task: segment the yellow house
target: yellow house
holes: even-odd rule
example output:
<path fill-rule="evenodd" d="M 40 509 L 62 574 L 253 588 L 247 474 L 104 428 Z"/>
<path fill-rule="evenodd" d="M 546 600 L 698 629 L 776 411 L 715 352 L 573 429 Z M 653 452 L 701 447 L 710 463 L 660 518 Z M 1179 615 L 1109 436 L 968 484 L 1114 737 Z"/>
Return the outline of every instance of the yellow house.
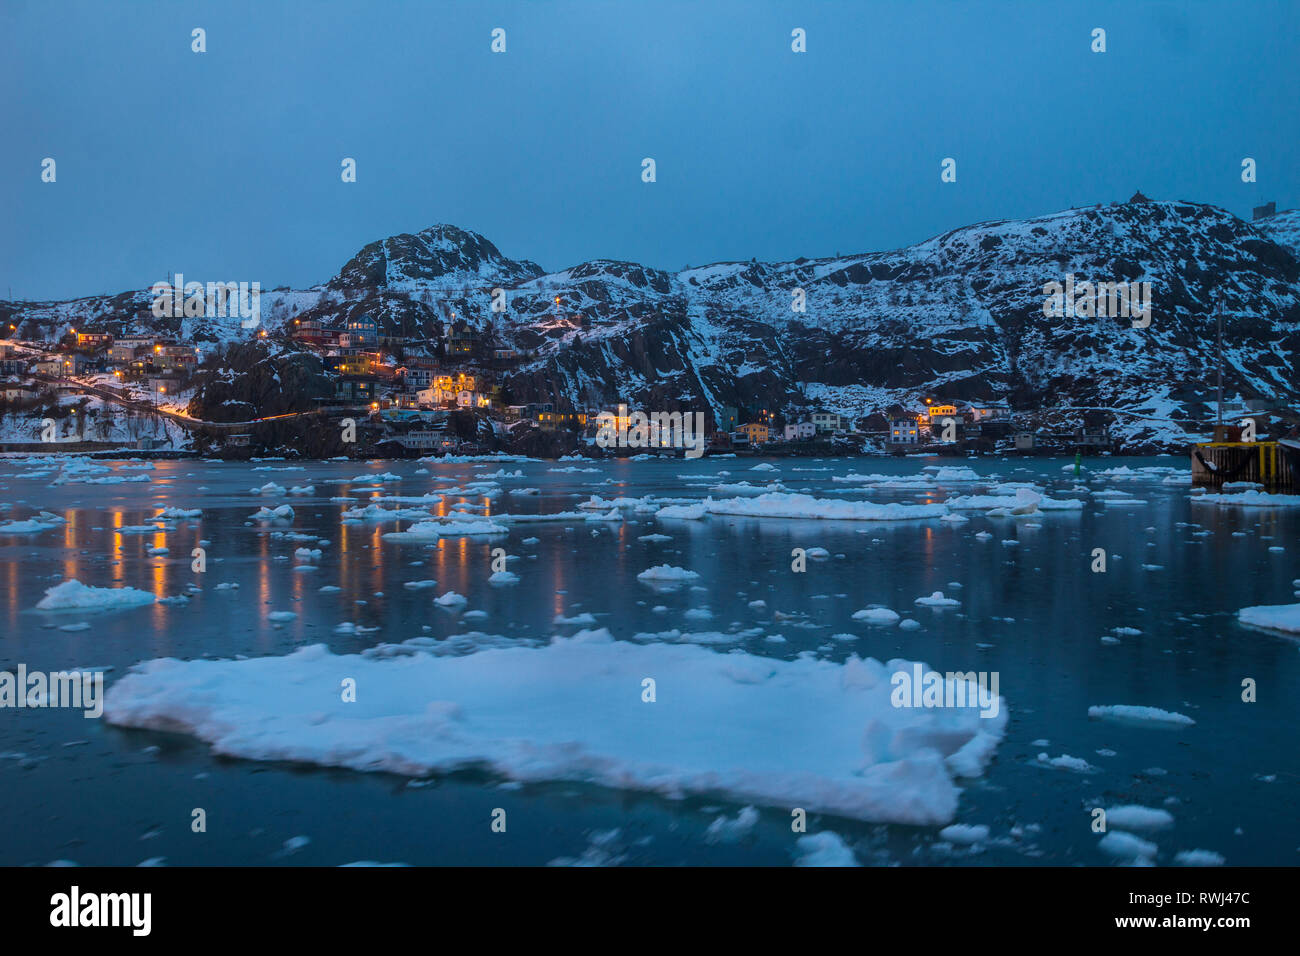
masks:
<path fill-rule="evenodd" d="M 342 375 L 370 375 L 374 370 L 374 359 L 372 355 L 365 353 L 360 353 L 345 357 L 337 363 L 337 372 Z"/>
<path fill-rule="evenodd" d="M 941 404 L 939 405 L 932 405 L 927 408 L 927 413 L 931 423 L 946 417 L 958 418 L 958 411 L 955 405 L 947 404 Z"/>
<path fill-rule="evenodd" d="M 575 423 L 584 428 L 588 419 L 585 412 L 570 412 L 540 411 L 537 415 L 537 420 L 542 428 L 546 430 L 552 430 Z"/>
<path fill-rule="evenodd" d="M 475 375 L 463 373 L 454 374 L 441 374 L 433 377 L 428 388 L 418 392 L 420 402 L 432 406 L 440 406 L 446 403 L 484 407 L 491 402 L 480 399 L 476 394 L 477 379 Z"/>
<path fill-rule="evenodd" d="M 746 423 L 738 427 L 737 431 L 745 434 L 751 445 L 754 444 L 766 443 L 769 439 L 769 426 L 758 423 Z"/>
<path fill-rule="evenodd" d="M 435 376 L 431 384 L 433 388 L 446 392 L 475 391 L 476 379 L 474 375 L 461 372 L 455 375 L 443 374 Z"/>

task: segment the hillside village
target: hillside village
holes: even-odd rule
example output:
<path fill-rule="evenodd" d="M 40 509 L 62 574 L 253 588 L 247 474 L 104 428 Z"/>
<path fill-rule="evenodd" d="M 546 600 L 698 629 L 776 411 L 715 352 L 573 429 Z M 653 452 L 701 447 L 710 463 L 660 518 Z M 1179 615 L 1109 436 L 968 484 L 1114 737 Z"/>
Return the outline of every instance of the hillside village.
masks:
<path fill-rule="evenodd" d="M 681 449 L 599 448 L 599 417 L 702 412 L 709 453 L 820 454 L 1178 452 L 1210 434 L 1218 413 L 1212 369 L 1224 367 L 1223 419 L 1232 426 L 1250 412 L 1262 434 L 1288 432 L 1297 420 L 1293 358 L 1300 350 L 1300 266 L 1295 245 L 1297 213 L 1262 206 L 1249 223 L 1211 205 L 1152 201 L 1139 193 L 1130 199 L 1023 220 L 976 224 L 899 251 L 779 263 L 729 262 L 665 272 L 626 262 L 595 260 L 551 274 L 529 260 L 508 259 L 486 238 L 448 224 L 367 244 L 322 286 L 267 291 L 256 320 L 241 321 L 210 311 L 158 311 L 149 290 L 57 302 L 0 302 L 0 444 L 15 450 L 43 444 L 148 445 L 218 454 L 417 455 L 507 451 L 532 455 L 681 453 Z M 1073 277 L 1143 277 L 1155 292 L 1147 322 L 1054 316 L 1044 308 L 1044 282 Z M 1214 315 L 1222 305 L 1231 312 L 1220 353 Z M 335 437 L 345 420 L 357 424 L 357 438 L 342 448 Z M 791 311 L 791 288 L 805 291 L 806 311 Z"/>
<path fill-rule="evenodd" d="M 627 428 L 627 404 L 580 407 L 554 402 L 511 403 L 507 374 L 530 356 L 510 348 L 488 347 L 471 328 L 449 326 L 446 337 L 436 342 L 382 332 L 377 322 L 362 316 L 331 329 L 317 319 L 292 320 L 282 332 L 259 329 L 249 337 L 266 352 L 317 357 L 331 389 L 311 399 L 315 409 L 328 418 L 358 418 L 374 431 L 370 449 L 381 445 L 391 455 L 465 454 L 498 446 L 521 428 L 570 438 L 556 443 L 566 449 L 594 449 L 599 415 L 609 413 L 620 427 Z M 53 344 L 0 339 L 0 409 L 12 413 L 69 409 L 59 440 L 94 444 L 93 411 L 77 422 L 74 410 L 90 389 L 120 397 L 138 412 L 192 416 L 196 381 L 202 365 L 220 360 L 220 352 L 151 335 L 124 335 L 71 329 Z M 774 410 L 724 406 L 720 413 L 706 412 L 706 448 L 712 452 L 814 453 L 830 447 L 859 452 L 906 451 L 937 444 L 988 445 L 1014 438 L 1011 410 L 1005 403 L 926 399 L 914 409 L 856 418 L 820 409 L 793 416 Z M 486 423 L 496 441 L 460 434 L 448 427 L 455 412 Z M 249 434 L 233 431 L 219 446 L 239 449 L 248 443 Z M 138 439 L 138 448 L 164 447 L 171 443 Z M 646 453 L 674 453 L 674 448 L 647 448 Z"/>

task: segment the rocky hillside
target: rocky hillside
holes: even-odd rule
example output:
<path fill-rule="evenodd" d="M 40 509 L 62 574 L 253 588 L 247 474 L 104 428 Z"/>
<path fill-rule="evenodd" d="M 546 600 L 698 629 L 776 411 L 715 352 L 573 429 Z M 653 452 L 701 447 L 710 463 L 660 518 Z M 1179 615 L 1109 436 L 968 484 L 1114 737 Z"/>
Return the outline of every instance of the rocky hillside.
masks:
<path fill-rule="evenodd" d="M 1152 202 L 1139 195 L 1130 201 L 1074 209 L 1034 219 L 980 223 L 892 252 L 770 263 L 719 263 L 671 273 L 628 262 L 597 260 L 549 274 L 531 261 L 507 259 L 488 239 L 449 225 L 368 244 L 323 286 L 308 291 L 263 293 L 263 319 L 272 327 L 306 316 L 332 324 L 367 314 L 392 333 L 440 338 L 448 326 L 467 324 L 486 342 L 530 352 L 532 357 L 509 374 L 513 401 L 556 400 L 586 405 L 624 400 L 649 408 L 825 408 L 858 417 L 916 403 L 922 397 L 1009 400 L 1019 409 L 1099 407 L 1120 410 L 1113 427 L 1132 447 L 1177 446 L 1212 418 L 1215 304 L 1226 308 L 1225 389 L 1229 398 L 1271 398 L 1300 406 L 1295 363 L 1300 339 L 1300 273 L 1295 212 L 1250 224 L 1219 208 L 1188 202 Z M 1150 325 L 1136 329 L 1129 318 L 1046 316 L 1044 284 L 1065 281 L 1068 273 L 1078 282 L 1150 282 Z M 0 305 L 20 323 L 74 315 L 86 327 L 139 315 L 138 299 L 127 296 L 74 303 Z M 492 288 L 506 289 L 506 312 L 492 312 Z"/>
<path fill-rule="evenodd" d="M 1300 209 L 1283 211 L 1253 223 L 1258 229 L 1274 241 L 1291 251 L 1294 256 L 1300 257 Z"/>
<path fill-rule="evenodd" d="M 558 273 L 532 275 L 531 264 L 499 259 L 495 248 L 475 237 L 454 260 L 453 279 L 401 284 L 442 318 L 465 319 L 500 343 L 537 351 L 537 358 L 512 375 L 514 400 L 557 399 L 588 405 L 622 399 L 650 407 L 829 408 L 857 417 L 915 403 L 922 396 L 976 399 L 1009 398 L 1016 407 L 1118 408 L 1113 427 L 1131 445 L 1178 445 L 1212 419 L 1215 303 L 1225 307 L 1225 381 L 1228 398 L 1272 398 L 1296 404 L 1295 358 L 1300 339 L 1300 262 L 1282 234 L 1288 213 L 1254 226 L 1216 207 L 1184 202 L 1151 202 L 1139 196 L 1128 202 L 1076 209 L 1031 220 L 981 223 L 893 252 L 777 263 L 721 263 L 669 273 L 630 263 L 598 259 Z M 1129 318 L 1045 316 L 1045 283 L 1065 281 L 1068 273 L 1078 282 L 1150 282 L 1150 325 L 1137 329 Z M 437 256 L 387 264 L 387 275 L 435 274 L 449 260 L 442 244 L 460 231 L 438 226 Z M 490 288 L 508 288 L 508 312 L 492 314 Z M 342 291 L 354 269 L 346 269 L 330 285 Z M 802 289 L 804 311 L 794 311 L 795 291 Z"/>

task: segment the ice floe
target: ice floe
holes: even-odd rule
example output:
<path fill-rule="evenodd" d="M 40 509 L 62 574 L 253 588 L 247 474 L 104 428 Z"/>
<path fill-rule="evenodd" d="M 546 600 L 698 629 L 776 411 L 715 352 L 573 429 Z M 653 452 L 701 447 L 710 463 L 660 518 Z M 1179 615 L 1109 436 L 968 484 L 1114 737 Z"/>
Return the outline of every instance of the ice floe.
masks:
<path fill-rule="evenodd" d="M 466 656 L 409 655 L 391 660 L 332 654 L 320 644 L 284 656 L 236 660 L 156 660 L 138 666 L 109 689 L 104 714 L 113 725 L 187 731 L 226 755 L 265 760 L 289 760 L 416 776 L 480 766 L 517 781 L 570 780 L 679 797 L 693 793 L 722 793 L 745 805 L 804 808 L 861 820 L 929 825 L 949 824 L 957 810 L 959 775 L 977 775 L 992 757 L 1006 729 L 1007 709 L 988 719 L 971 708 L 911 709 L 891 705 L 889 675 L 913 662 L 851 659 L 843 665 L 804 658 L 784 661 L 679 644 L 617 642 L 603 629 L 555 639 L 544 647 L 489 648 Z M 369 691 L 344 704 L 338 689 L 345 676 Z M 642 701 L 645 675 L 657 679 L 659 702 Z"/>
<path fill-rule="evenodd" d="M 104 588 L 85 585 L 75 579 L 69 579 L 46 590 L 46 594 L 35 606 L 42 610 L 105 610 L 141 606 L 155 603 L 155 594 L 129 587 Z"/>
<path fill-rule="evenodd" d="M 1296 604 L 1246 607 L 1238 611 L 1238 619 L 1244 624 L 1292 633 L 1300 633 L 1300 603 Z"/>
<path fill-rule="evenodd" d="M 1095 705 L 1088 708 L 1089 717 L 1143 725 L 1190 726 L 1195 724 L 1195 720 L 1187 716 L 1153 707 L 1133 705 Z"/>

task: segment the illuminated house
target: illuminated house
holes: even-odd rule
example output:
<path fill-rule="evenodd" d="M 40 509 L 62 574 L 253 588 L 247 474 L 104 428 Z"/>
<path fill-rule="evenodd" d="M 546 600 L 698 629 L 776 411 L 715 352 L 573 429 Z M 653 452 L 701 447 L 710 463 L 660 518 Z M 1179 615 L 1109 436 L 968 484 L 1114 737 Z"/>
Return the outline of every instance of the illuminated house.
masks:
<path fill-rule="evenodd" d="M 446 349 L 447 353 L 453 355 L 468 355 L 474 352 L 478 342 L 478 335 L 472 328 L 465 326 L 459 329 L 452 328 L 448 331 Z"/>
<path fill-rule="evenodd" d="M 317 319 L 295 319 L 291 327 L 291 336 L 294 341 L 317 347 L 338 347 L 340 343 L 340 334 L 337 330 L 325 329 Z"/>
<path fill-rule="evenodd" d="M 419 390 L 431 387 L 437 374 L 436 368 L 414 365 L 400 367 L 396 370 L 399 377 L 403 378 L 407 387 Z"/>
<path fill-rule="evenodd" d="M 367 404 L 371 402 L 375 395 L 376 380 L 372 377 L 366 376 L 345 375 L 335 382 L 335 400 L 353 404 Z"/>
<path fill-rule="evenodd" d="M 892 419 L 890 423 L 889 439 L 891 443 L 916 443 L 919 439 L 919 430 L 917 421 L 909 417 Z"/>
<path fill-rule="evenodd" d="M 194 367 L 198 361 L 198 352 L 193 346 L 176 344 L 155 344 L 151 355 L 152 363 L 155 367 L 165 370 L 173 370 Z"/>
<path fill-rule="evenodd" d="M 85 370 L 88 364 L 88 358 L 84 353 L 72 352 L 48 356 L 36 362 L 33 367 L 34 371 L 40 374 L 51 376 L 71 375 L 78 374 Z"/>
<path fill-rule="evenodd" d="M 77 332 L 76 337 L 76 349 L 92 352 L 111 346 L 113 342 L 113 335 L 106 333 L 97 333 Z"/>
<path fill-rule="evenodd" d="M 477 376 L 462 372 L 454 374 L 439 374 L 432 376 L 430 385 L 419 392 L 419 400 L 421 404 L 437 408 L 445 404 L 469 405 L 475 407 L 485 407 L 491 401 L 480 402 L 479 398 L 487 398 L 479 394 Z M 469 399 L 462 399 L 462 395 L 469 395 Z"/>
<path fill-rule="evenodd" d="M 600 411 L 609 417 L 602 420 L 611 423 L 614 431 L 621 434 L 625 432 L 630 426 L 630 415 L 627 404 L 613 406 L 605 406 Z"/>
<path fill-rule="evenodd" d="M 747 442 L 751 445 L 766 443 L 769 439 L 769 429 L 767 425 L 756 423 L 746 423 L 738 427 L 737 432 L 745 435 Z"/>
<path fill-rule="evenodd" d="M 1010 409 L 1005 403 L 995 402 L 973 402 L 967 404 L 966 412 L 974 422 L 1006 420 L 1010 417 Z"/>
<path fill-rule="evenodd" d="M 135 337 L 137 338 L 125 338 L 114 340 L 110 350 L 110 361 L 115 364 L 128 365 L 135 359 L 151 356 L 155 341 L 152 337 L 146 338 Z"/>
<path fill-rule="evenodd" d="M 950 417 L 956 419 L 961 419 L 956 404 L 929 404 L 924 413 L 929 424 L 934 424 L 946 417 Z"/>
<path fill-rule="evenodd" d="M 362 349 L 375 347 L 378 343 L 377 329 L 374 320 L 367 318 L 359 318 L 357 319 L 349 319 L 339 337 L 339 347 L 344 348 Z"/>
<path fill-rule="evenodd" d="M 587 421 L 587 413 L 581 412 L 540 411 L 534 418 L 544 430 L 554 430 L 560 428 L 573 426 L 584 427 Z"/>
<path fill-rule="evenodd" d="M 369 376 L 375 372 L 376 358 L 373 353 L 358 353 L 340 358 L 337 362 L 335 368 L 338 373 L 344 375 L 362 375 Z"/>

